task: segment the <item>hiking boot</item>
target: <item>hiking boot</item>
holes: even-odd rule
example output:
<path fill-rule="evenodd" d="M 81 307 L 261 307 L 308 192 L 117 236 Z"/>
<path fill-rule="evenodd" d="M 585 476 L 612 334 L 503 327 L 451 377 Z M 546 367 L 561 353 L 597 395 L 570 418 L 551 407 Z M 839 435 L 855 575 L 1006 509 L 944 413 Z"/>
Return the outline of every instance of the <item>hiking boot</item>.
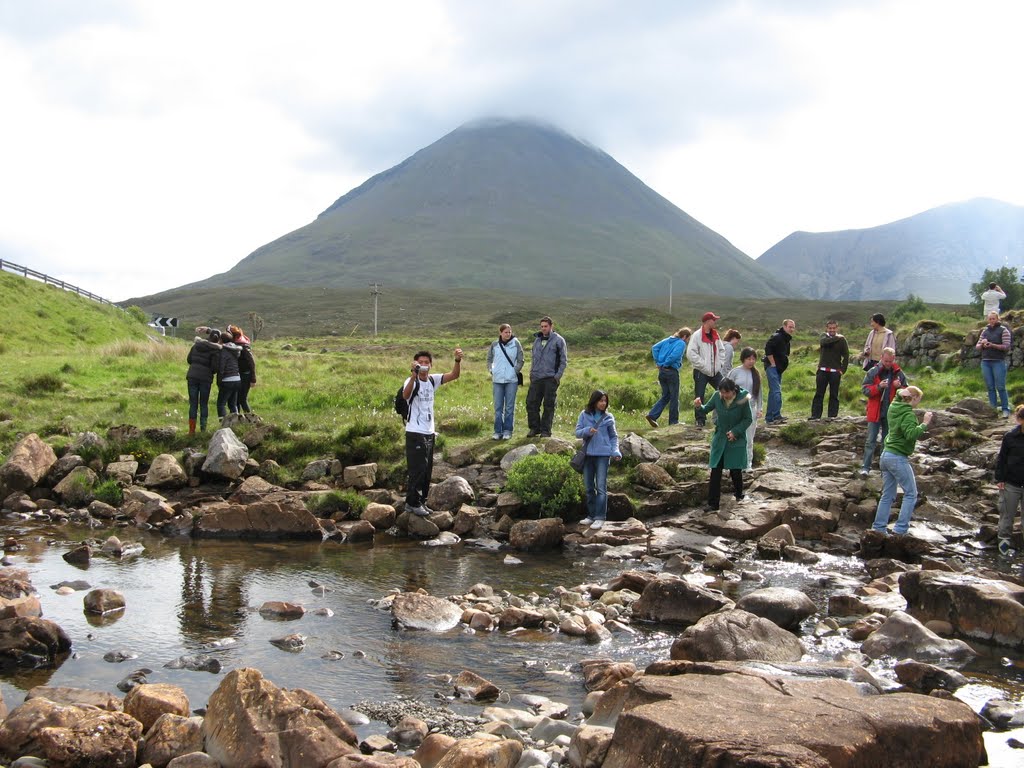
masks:
<path fill-rule="evenodd" d="M 1000 556 L 1009 558 L 1014 556 L 1015 552 L 1012 546 L 1011 539 L 999 539 L 998 550 Z"/>
<path fill-rule="evenodd" d="M 653 418 L 649 415 L 645 417 L 648 424 L 653 428 L 658 428 L 659 426 L 657 420 Z"/>
<path fill-rule="evenodd" d="M 424 517 L 428 516 L 430 513 L 425 507 L 421 506 L 414 506 L 412 507 L 407 507 L 406 511 L 417 516 Z"/>

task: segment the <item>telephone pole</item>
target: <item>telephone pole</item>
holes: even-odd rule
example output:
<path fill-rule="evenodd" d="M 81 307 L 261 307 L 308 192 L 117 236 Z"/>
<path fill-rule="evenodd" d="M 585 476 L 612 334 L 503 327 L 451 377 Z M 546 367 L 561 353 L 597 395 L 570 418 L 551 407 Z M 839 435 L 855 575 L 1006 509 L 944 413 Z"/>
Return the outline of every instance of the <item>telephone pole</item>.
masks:
<path fill-rule="evenodd" d="M 373 297 L 373 334 L 376 338 L 378 330 L 378 299 L 381 294 L 380 288 L 383 286 L 379 283 L 372 283 L 368 285 L 371 287 L 371 294 Z"/>

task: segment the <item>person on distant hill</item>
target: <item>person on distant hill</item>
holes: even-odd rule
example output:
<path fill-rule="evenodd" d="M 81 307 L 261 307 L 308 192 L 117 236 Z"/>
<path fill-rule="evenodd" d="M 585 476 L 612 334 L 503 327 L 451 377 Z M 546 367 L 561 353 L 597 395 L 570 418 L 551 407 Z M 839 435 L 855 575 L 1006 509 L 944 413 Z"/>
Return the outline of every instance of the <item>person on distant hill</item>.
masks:
<path fill-rule="evenodd" d="M 990 312 L 1000 313 L 1001 309 L 1001 300 L 1006 299 L 1007 295 L 996 282 L 990 282 L 987 290 L 983 292 L 980 296 L 983 303 L 983 315 L 987 318 Z"/>
<path fill-rule="evenodd" d="M 867 433 L 864 449 L 862 467 L 859 473 L 861 477 L 867 477 L 870 471 L 878 437 L 880 432 L 883 446 L 888 433 L 888 422 L 887 415 L 890 404 L 899 389 L 907 386 L 907 378 L 896 362 L 896 354 L 893 348 L 887 347 L 880 352 L 881 361 L 866 372 L 862 385 L 862 393 L 868 398 L 866 407 Z"/>
<path fill-rule="evenodd" d="M 217 409 L 218 417 L 223 420 L 228 414 L 238 414 L 238 393 L 241 383 L 241 378 L 239 370 L 239 359 L 241 351 L 241 347 L 234 343 L 232 335 L 225 331 L 220 334 L 221 348 L 218 363 L 217 380 L 218 390 Z"/>
<path fill-rule="evenodd" d="M 725 333 L 723 337 L 724 344 L 723 351 L 723 358 L 720 370 L 723 376 L 733 369 L 733 364 L 735 352 L 740 346 L 742 338 L 741 334 L 736 328 L 730 328 Z"/>
<path fill-rule="evenodd" d="M 433 465 L 433 455 L 435 440 L 434 401 L 436 388 L 460 378 L 463 353 L 461 347 L 454 350 L 454 364 L 451 371 L 443 374 L 430 373 L 433 360 L 430 351 L 419 351 L 414 356 L 410 377 L 403 384 L 402 395 L 408 405 L 408 419 L 405 425 L 407 472 L 407 491 L 404 509 L 414 515 L 425 517 L 433 512 L 426 505 Z"/>
<path fill-rule="evenodd" d="M 587 515 L 580 523 L 596 530 L 602 529 L 607 517 L 607 475 L 610 461 L 622 459 L 614 417 L 608 412 L 609 400 L 607 393 L 596 389 L 592 394 L 585 409 L 580 413 L 575 430 L 576 437 L 582 439 L 585 458 L 583 472 L 586 500 Z"/>
<path fill-rule="evenodd" d="M 870 330 L 863 349 L 863 368 L 866 372 L 877 365 L 881 358 L 882 350 L 886 348 L 897 349 L 896 338 L 893 331 L 885 327 L 886 319 L 882 313 L 874 313 L 869 320 Z"/>
<path fill-rule="evenodd" d="M 990 311 L 987 317 L 987 325 L 980 333 L 976 347 L 981 353 L 981 369 L 988 392 L 990 404 L 993 408 L 997 408 L 997 393 L 999 400 L 998 405 L 1004 418 L 1010 416 L 1007 388 L 1006 390 L 1007 356 L 1012 348 L 1012 335 L 1010 329 L 1000 322 L 998 311 Z"/>
<path fill-rule="evenodd" d="M 214 376 L 217 369 L 221 347 L 220 343 L 220 331 L 201 326 L 196 329 L 197 334 L 204 330 L 207 334 L 207 338 L 197 335 L 186 359 L 189 366 L 186 376 L 189 396 L 189 435 L 195 434 L 196 422 L 198 415 L 201 432 L 206 430 L 209 409 L 208 404 Z"/>
<path fill-rule="evenodd" d="M 529 431 L 527 437 L 550 437 L 557 401 L 557 391 L 567 365 L 567 346 L 563 337 L 553 330 L 553 320 L 546 316 L 540 319 L 539 331 L 535 334 L 532 347 L 530 377 L 530 382 L 526 402 Z"/>
<path fill-rule="evenodd" d="M 248 402 L 248 394 L 251 387 L 257 385 L 256 364 L 251 348 L 251 342 L 239 326 L 229 325 L 228 330 L 235 344 L 241 347 L 239 358 L 239 371 L 241 379 L 238 394 L 238 407 L 240 412 L 251 413 L 251 408 Z"/>
<path fill-rule="evenodd" d="M 741 501 L 744 497 L 743 475 L 742 471 L 747 465 L 746 434 L 752 420 L 749 392 L 739 387 L 733 379 L 725 378 L 718 385 L 717 390 L 707 404 L 703 404 L 701 398 L 695 398 L 693 406 L 706 413 L 714 409 L 716 416 L 715 430 L 712 438 L 709 462 L 711 469 L 707 507 L 707 511 L 719 510 L 723 469 L 729 469 L 736 501 Z"/>
<path fill-rule="evenodd" d="M 725 345 L 716 329 L 716 324 L 720 317 L 713 312 L 709 311 L 702 316 L 701 326 L 687 346 L 686 355 L 693 369 L 694 391 L 695 399 L 703 400 L 709 383 L 716 389 L 723 378 L 723 363 L 725 355 Z M 701 427 L 706 425 L 706 412 L 699 407 L 695 407 L 695 423 Z"/>
<path fill-rule="evenodd" d="M 1013 524 L 1024 499 L 1024 405 L 1020 405 L 1015 408 L 1016 426 L 1003 436 L 995 468 L 995 478 L 999 492 L 1000 514 L 998 526 L 998 551 L 1001 556 L 1012 557 L 1014 553 L 1012 544 Z"/>
<path fill-rule="evenodd" d="M 821 419 L 825 391 L 827 387 L 829 392 L 828 411 L 828 419 L 837 418 L 839 410 L 839 390 L 841 378 L 846 372 L 849 364 L 849 348 L 846 338 L 838 332 L 838 322 L 830 319 L 826 324 L 826 328 L 819 341 L 819 359 L 816 374 L 816 392 L 812 402 L 810 419 L 815 420 Z"/>
<path fill-rule="evenodd" d="M 781 424 L 786 420 L 782 415 L 783 398 L 782 393 L 782 377 L 789 364 L 792 336 L 796 329 L 795 321 L 786 318 L 781 327 L 766 341 L 764 361 L 769 391 L 767 400 L 766 419 L 766 424 Z"/>
<path fill-rule="evenodd" d="M 753 448 L 757 422 L 763 412 L 763 392 L 760 375 L 756 367 L 757 359 L 757 351 L 750 347 L 746 347 L 741 351 L 740 356 L 741 365 L 730 370 L 726 377 L 736 382 L 740 388 L 750 393 L 751 422 L 746 432 L 747 469 L 751 469 L 753 465 Z"/>
<path fill-rule="evenodd" d="M 920 424 L 913 410 L 921 401 L 923 392 L 915 386 L 908 386 L 897 391 L 898 398 L 889 409 L 889 431 L 884 443 L 880 464 L 883 480 L 883 486 L 872 528 L 876 532 L 886 533 L 892 505 L 895 499 L 898 485 L 903 491 L 903 498 L 899 515 L 893 530 L 896 535 L 903 535 L 907 533 L 917 499 L 916 479 L 909 458 L 915 448 L 917 439 L 923 435 L 933 419 L 933 412 L 926 412 Z"/>
<path fill-rule="evenodd" d="M 648 413 L 646 419 L 651 426 L 657 428 L 657 421 L 667 404 L 669 410 L 669 426 L 679 423 L 679 398 L 680 370 L 689 340 L 692 334 L 691 328 L 683 327 L 675 333 L 656 343 L 650 349 L 658 370 L 658 380 L 661 390 L 661 396 Z"/>
<path fill-rule="evenodd" d="M 492 342 L 488 350 L 487 365 L 491 376 L 495 414 L 492 440 L 511 439 L 514 425 L 514 412 L 518 385 L 522 383 L 522 370 L 524 363 L 524 351 L 520 341 L 515 337 L 510 324 L 500 324 L 498 339 Z"/>

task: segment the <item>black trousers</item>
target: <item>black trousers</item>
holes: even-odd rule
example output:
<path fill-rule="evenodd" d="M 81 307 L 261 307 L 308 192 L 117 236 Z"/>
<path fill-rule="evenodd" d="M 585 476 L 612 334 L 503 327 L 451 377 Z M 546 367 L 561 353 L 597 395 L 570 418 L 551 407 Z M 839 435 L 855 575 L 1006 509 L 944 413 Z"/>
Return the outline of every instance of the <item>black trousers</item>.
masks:
<path fill-rule="evenodd" d="M 721 483 L 724 465 L 724 454 L 716 466 L 712 468 L 709 486 L 708 505 L 717 509 L 720 503 L 721 489 Z M 743 475 L 741 469 L 729 469 L 735 495 L 738 500 L 743 494 Z"/>
<path fill-rule="evenodd" d="M 526 399 L 526 407 L 529 432 L 550 434 L 557 402 L 557 392 L 560 382 L 553 377 L 531 380 Z M 543 415 L 540 411 L 543 403 Z"/>
<path fill-rule="evenodd" d="M 694 369 L 693 372 L 695 398 L 700 398 L 705 405 L 707 403 L 705 396 L 708 384 L 711 384 L 716 391 L 722 380 L 722 374 L 718 373 L 710 377 L 698 370 Z M 706 422 L 706 416 L 701 409 L 695 407 L 695 423 L 700 426 L 704 426 Z"/>
<path fill-rule="evenodd" d="M 837 417 L 839 412 L 839 389 L 842 374 L 838 371 L 824 371 L 819 369 L 816 373 L 816 392 L 812 401 L 811 418 L 820 418 L 822 414 L 824 395 L 827 386 L 829 391 L 828 412 L 828 418 Z"/>
<path fill-rule="evenodd" d="M 434 435 L 406 432 L 406 456 L 408 473 L 406 503 L 407 507 L 418 507 L 423 505 L 427 498 L 433 465 Z"/>

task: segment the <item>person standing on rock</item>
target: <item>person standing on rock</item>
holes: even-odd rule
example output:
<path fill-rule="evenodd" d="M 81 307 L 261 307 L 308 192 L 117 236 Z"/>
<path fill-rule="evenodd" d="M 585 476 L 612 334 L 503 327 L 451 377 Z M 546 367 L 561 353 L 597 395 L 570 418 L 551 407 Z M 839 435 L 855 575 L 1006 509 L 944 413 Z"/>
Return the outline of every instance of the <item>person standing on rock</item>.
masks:
<path fill-rule="evenodd" d="M 781 424 L 786 420 L 782 415 L 783 398 L 782 393 L 782 377 L 789 364 L 792 337 L 796 329 L 795 321 L 786 318 L 781 327 L 766 341 L 764 361 L 769 390 L 767 399 L 766 424 Z"/>
<path fill-rule="evenodd" d="M 557 390 L 567 365 L 567 348 L 564 338 L 553 330 L 553 320 L 546 316 L 540 319 L 539 330 L 535 335 L 532 347 L 530 381 L 526 402 L 529 431 L 527 437 L 550 437 L 557 401 Z"/>
<path fill-rule="evenodd" d="M 499 338 L 492 342 L 488 350 L 487 363 L 492 382 L 493 400 L 495 412 L 494 427 L 492 440 L 511 439 L 513 434 L 515 405 L 518 386 L 522 381 L 522 368 L 524 364 L 524 350 L 509 324 L 502 324 L 499 328 Z"/>
<path fill-rule="evenodd" d="M 867 433 L 864 449 L 862 467 L 859 473 L 861 477 L 868 477 L 880 433 L 883 446 L 888 433 L 887 415 L 890 404 L 895 397 L 895 393 L 901 388 L 907 386 L 907 378 L 896 362 L 895 349 L 886 347 L 880 354 L 881 361 L 866 372 L 862 385 L 862 393 L 868 398 L 866 407 Z"/>
<path fill-rule="evenodd" d="M 1012 348 L 1012 335 L 1010 329 L 1000 322 L 999 314 L 994 311 L 988 313 L 986 326 L 980 333 L 976 347 L 981 353 L 981 369 L 988 392 L 990 404 L 993 408 L 1000 408 L 1003 418 L 1010 416 L 1008 397 L 1006 388 L 1007 356 Z"/>
<path fill-rule="evenodd" d="M 694 407 L 706 414 L 712 410 L 716 413 L 715 431 L 712 437 L 709 464 L 711 468 L 708 497 L 707 511 L 719 510 L 723 469 L 729 469 L 736 501 L 741 501 L 744 497 L 743 477 L 742 470 L 747 466 L 746 433 L 753 419 L 750 406 L 750 396 L 747 390 L 739 388 L 734 380 L 727 378 L 719 382 L 717 391 L 705 405 L 699 397 L 694 399 Z"/>
<path fill-rule="evenodd" d="M 1012 557 L 1014 553 L 1012 539 L 1014 518 L 1018 516 L 1024 494 L 1024 405 L 1018 405 L 1015 410 L 1016 426 L 1003 436 L 996 464 L 995 479 L 1000 492 L 999 497 L 1000 514 L 998 528 L 998 551 L 1001 556 Z"/>
<path fill-rule="evenodd" d="M 454 364 L 452 370 L 443 374 L 431 373 L 432 355 L 428 350 L 415 353 L 410 376 L 403 385 L 402 396 L 408 405 L 408 419 L 405 426 L 406 443 L 407 477 L 406 511 L 419 516 L 428 516 L 432 511 L 426 505 L 432 471 L 435 439 L 434 396 L 437 388 L 460 377 L 463 354 L 461 347 L 454 350 Z"/>
<path fill-rule="evenodd" d="M 996 282 L 990 282 L 987 290 L 981 293 L 980 297 L 983 303 L 983 315 L 987 318 L 990 312 L 995 312 L 998 314 L 1001 310 L 1001 300 L 1006 299 L 1007 295 Z"/>
<path fill-rule="evenodd" d="M 661 390 L 661 396 L 646 416 L 647 422 L 654 428 L 658 427 L 658 420 L 667 404 L 669 411 L 669 426 L 679 423 L 679 400 L 680 370 L 692 332 L 689 327 L 682 327 L 674 334 L 669 336 L 653 345 L 651 351 L 658 370 L 658 380 Z"/>
<path fill-rule="evenodd" d="M 703 400 L 709 383 L 716 388 L 722 380 L 723 374 L 722 366 L 725 354 L 723 341 L 716 330 L 716 324 L 720 317 L 713 312 L 709 311 L 702 316 L 701 327 L 688 345 L 686 355 L 693 369 L 694 393 L 696 399 Z M 706 420 L 705 412 L 695 407 L 695 423 L 701 427 L 705 426 Z"/>
<path fill-rule="evenodd" d="M 200 431 L 205 431 L 208 419 L 209 401 L 214 375 L 218 368 L 220 349 L 220 331 L 202 326 L 196 329 L 197 333 L 203 332 L 207 333 L 207 338 L 197 335 L 186 359 L 189 366 L 186 374 L 189 398 L 189 435 L 195 434 L 197 415 L 199 419 Z"/>
<path fill-rule="evenodd" d="M 881 358 L 882 350 L 886 348 L 897 349 L 896 338 L 893 331 L 885 327 L 886 319 L 882 313 L 875 313 L 870 317 L 869 324 L 871 329 L 867 337 L 863 350 L 863 369 L 866 371 L 877 365 Z"/>
<path fill-rule="evenodd" d="M 872 529 L 877 532 L 886 533 L 892 506 L 896 496 L 898 485 L 903 491 L 903 498 L 900 510 L 893 532 L 898 535 L 907 534 L 918 495 L 915 476 L 909 457 L 914 451 L 917 440 L 925 433 L 933 418 L 933 412 L 926 412 L 920 424 L 913 410 L 921 402 L 923 391 L 914 385 L 897 390 L 898 399 L 889 407 L 888 416 L 889 431 L 883 445 L 883 451 L 880 461 L 883 485 Z"/>
<path fill-rule="evenodd" d="M 763 408 L 763 392 L 760 375 L 756 367 L 757 359 L 757 353 L 752 347 L 745 347 L 740 354 L 740 366 L 733 368 L 728 374 L 728 378 L 736 382 L 740 388 L 750 393 L 751 422 L 746 432 L 747 469 L 751 469 L 753 465 L 753 450 L 757 421 L 761 416 Z"/>
<path fill-rule="evenodd" d="M 819 341 L 819 359 L 816 374 L 816 392 L 812 401 L 810 420 L 818 420 L 822 417 L 824 395 L 827 387 L 829 392 L 828 411 L 828 419 L 837 418 L 839 410 L 839 392 L 841 377 L 846 373 L 849 362 L 849 348 L 846 338 L 838 332 L 838 323 L 834 320 L 827 320 L 826 328 Z"/>
<path fill-rule="evenodd" d="M 607 393 L 596 389 L 592 394 L 585 409 L 580 413 L 575 430 L 576 437 L 583 439 L 585 458 L 583 476 L 586 495 L 587 516 L 580 522 L 594 530 L 602 529 L 607 517 L 607 475 L 610 461 L 622 459 L 614 418 L 608 411 L 609 401 Z"/>

